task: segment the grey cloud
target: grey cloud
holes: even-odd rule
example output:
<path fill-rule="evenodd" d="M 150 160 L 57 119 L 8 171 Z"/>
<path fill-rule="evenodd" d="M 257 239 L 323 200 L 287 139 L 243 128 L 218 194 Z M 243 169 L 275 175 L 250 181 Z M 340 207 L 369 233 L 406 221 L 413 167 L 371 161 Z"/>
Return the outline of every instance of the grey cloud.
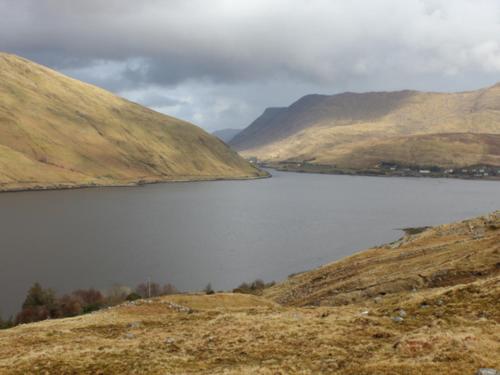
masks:
<path fill-rule="evenodd" d="M 147 106 L 154 107 L 170 107 L 184 105 L 188 104 L 186 101 L 175 99 L 161 94 L 156 92 L 146 93 L 139 99 L 139 103 Z"/>
<path fill-rule="evenodd" d="M 76 77 L 125 95 L 155 91 L 168 98 L 182 103 L 154 105 L 152 100 L 147 105 L 166 108 L 208 128 L 245 125 L 268 105 L 288 104 L 302 95 L 313 92 L 332 93 L 348 90 L 359 91 L 411 88 L 426 90 L 464 90 L 491 84 L 500 79 L 500 2 L 496 0 L 272 0 L 242 0 L 236 1 L 214 0 L 105 0 L 66 1 L 54 0 L 0 0 L 0 49 L 19 54 L 48 65 Z"/>
<path fill-rule="evenodd" d="M 450 74 L 475 66 L 480 70 L 500 71 L 499 19 L 500 5 L 498 1 L 472 0 L 437 1 L 427 0 L 327 1 L 323 0 L 267 1 L 259 0 L 234 2 L 193 0 L 177 1 L 73 1 L 23 0 L 14 2 L 3 0 L 1 10 L 6 16 L 0 27 L 3 36 L 0 47 L 42 56 L 52 50 L 65 62 L 80 59 L 120 60 L 143 57 L 147 68 L 137 75 L 128 78 L 170 84 L 193 78 L 209 78 L 222 81 L 234 81 L 268 77 L 284 72 L 301 79 L 334 82 L 336 78 L 348 75 L 355 79 L 362 73 L 379 74 L 395 69 L 408 73 L 434 71 Z"/>

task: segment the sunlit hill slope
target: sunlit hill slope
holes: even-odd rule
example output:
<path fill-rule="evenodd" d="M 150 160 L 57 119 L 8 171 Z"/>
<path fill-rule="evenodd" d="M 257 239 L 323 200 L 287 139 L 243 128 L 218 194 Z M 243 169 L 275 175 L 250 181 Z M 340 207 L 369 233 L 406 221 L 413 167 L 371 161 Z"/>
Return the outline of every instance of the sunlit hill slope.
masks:
<path fill-rule="evenodd" d="M 441 93 L 410 91 L 358 93 L 345 93 L 331 96 L 321 95 L 307 95 L 286 108 L 270 108 L 231 141 L 231 145 L 247 157 L 253 156 L 265 161 L 307 161 L 314 164 L 334 165 L 340 168 L 372 168 L 383 162 L 405 165 L 456 167 L 475 165 L 500 166 L 500 83 L 490 87 L 475 91 L 456 93 Z"/>
<path fill-rule="evenodd" d="M 262 172 L 258 171 L 220 141 L 192 124 L 164 115 L 123 99 L 97 87 L 67 77 L 45 67 L 13 55 L 0 53 L 0 190 L 70 187 L 90 185 L 125 185 L 141 182 L 230 178 L 247 178 L 261 176 Z"/>

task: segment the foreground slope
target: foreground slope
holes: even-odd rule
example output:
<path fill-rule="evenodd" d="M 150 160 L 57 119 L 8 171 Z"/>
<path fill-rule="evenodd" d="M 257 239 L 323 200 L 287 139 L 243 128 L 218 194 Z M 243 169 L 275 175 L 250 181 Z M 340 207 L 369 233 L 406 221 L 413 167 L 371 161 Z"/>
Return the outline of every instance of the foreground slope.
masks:
<path fill-rule="evenodd" d="M 437 374 L 463 375 L 475 373 L 479 367 L 500 368 L 500 216 L 498 212 L 488 216 L 429 229 L 383 247 L 371 249 L 312 271 L 297 275 L 265 291 L 263 296 L 222 293 L 213 295 L 178 295 L 138 301 L 87 315 L 20 326 L 0 332 L 0 374 L 50 373 L 121 374 L 125 373 L 182 374 L 404 374 L 408 375 Z"/>
<path fill-rule="evenodd" d="M 409 165 L 448 167 L 461 167 L 473 165 L 485 165 L 500 166 L 500 84 L 480 90 L 458 93 L 435 93 L 411 91 L 359 93 L 345 93 L 331 96 L 321 95 L 307 95 L 286 108 L 270 108 L 231 141 L 231 145 L 245 156 L 267 161 L 308 161 L 315 164 L 335 165 L 340 168 L 373 168 L 382 162 Z"/>
<path fill-rule="evenodd" d="M 56 72 L 17 56 L 0 53 L 0 190 L 64 187 L 87 185 L 105 185 L 128 184 L 147 181 L 190 180 L 224 178 L 246 178 L 262 174 L 228 148 L 225 144 L 192 124 L 161 114 L 125 100 L 97 87 L 66 77 Z"/>

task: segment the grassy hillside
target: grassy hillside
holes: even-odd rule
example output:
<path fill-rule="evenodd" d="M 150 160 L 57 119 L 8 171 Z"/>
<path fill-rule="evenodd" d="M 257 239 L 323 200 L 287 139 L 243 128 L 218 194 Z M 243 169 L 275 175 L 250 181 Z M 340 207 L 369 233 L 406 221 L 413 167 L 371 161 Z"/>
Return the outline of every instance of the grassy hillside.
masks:
<path fill-rule="evenodd" d="M 424 230 L 415 229 L 395 243 L 365 251 L 315 270 L 297 275 L 265 291 L 263 296 L 223 293 L 212 295 L 178 295 L 138 301 L 88 315 L 24 325 L 0 332 L 0 373 L 11 374 L 39 373 L 72 373 L 233 374 L 398 374 L 415 375 L 445 373 L 452 375 L 474 374 L 482 366 L 500 369 L 500 211 L 491 215 Z"/>
<path fill-rule="evenodd" d="M 346 93 L 332 96 L 318 95 L 306 96 L 286 108 L 275 108 L 269 109 L 231 141 L 231 145 L 247 157 L 253 156 L 265 161 L 307 160 L 317 164 L 335 165 L 341 168 L 371 168 L 382 162 L 391 162 L 399 164 L 433 165 L 443 167 L 459 167 L 485 163 L 496 166 L 500 165 L 500 84 L 476 91 L 458 93 L 431 93 L 412 91 L 362 93 Z"/>
<path fill-rule="evenodd" d="M 349 166 L 359 168 L 376 165 L 382 161 L 391 162 L 396 162 L 402 165 L 417 165 L 426 166 L 437 165 L 445 168 L 461 166 L 482 165 L 500 166 L 500 134 L 451 133 L 439 133 L 422 135 L 396 137 L 372 144 L 358 145 L 345 155 L 337 157 L 336 164 L 340 166 Z"/>
<path fill-rule="evenodd" d="M 123 99 L 97 87 L 66 77 L 56 72 L 17 56 L 0 53 L 0 190 L 63 187 L 86 185 L 105 185 L 128 184 L 146 181 L 190 180 L 224 178 L 246 178 L 260 176 L 260 172 L 246 162 L 219 140 L 191 124 L 153 111 Z"/>
<path fill-rule="evenodd" d="M 470 282 L 479 277 L 500 276 L 500 210 L 490 215 L 460 222 L 426 229 L 419 233 L 406 235 L 396 242 L 361 252 L 352 256 L 308 272 L 291 277 L 286 281 L 267 290 L 265 296 L 282 304 L 295 306 L 318 305 L 341 305 L 401 292 L 411 292 L 430 288 L 441 287 Z M 412 230 L 419 232 L 418 228 Z"/>

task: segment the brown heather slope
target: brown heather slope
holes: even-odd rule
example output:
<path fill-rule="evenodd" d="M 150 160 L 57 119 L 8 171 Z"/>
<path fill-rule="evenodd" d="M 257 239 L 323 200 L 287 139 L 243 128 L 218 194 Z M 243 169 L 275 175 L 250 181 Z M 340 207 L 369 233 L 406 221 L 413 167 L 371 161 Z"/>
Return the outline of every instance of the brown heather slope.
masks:
<path fill-rule="evenodd" d="M 0 53 L 0 190 L 65 187 L 88 185 L 109 185 L 130 184 L 142 181 L 158 181 L 256 177 L 262 174 L 216 138 L 193 125 L 175 118 L 161 114 L 123 99 L 97 87 L 69 78 L 45 67 L 13 55 Z"/>
<path fill-rule="evenodd" d="M 291 277 L 284 282 L 266 290 L 265 296 L 282 304 L 295 306 L 318 305 L 340 305 L 368 299 L 383 295 L 464 283 L 483 277 L 500 274 L 500 210 L 491 215 L 426 229 L 416 234 L 408 234 L 396 242 L 364 251 L 314 270 Z"/>
<path fill-rule="evenodd" d="M 79 317 L 23 325 L 0 332 L 0 374 L 270 374 L 307 374 L 378 375 L 393 374 L 420 375 L 424 374 L 473 375 L 479 367 L 500 368 L 500 211 L 491 215 L 429 229 L 419 234 L 407 236 L 393 244 L 368 250 L 318 269 L 295 276 L 265 291 L 263 296 L 223 293 L 212 295 L 179 295 L 139 301 Z"/>
<path fill-rule="evenodd" d="M 458 93 L 433 93 L 412 91 L 357 93 L 345 93 L 331 96 L 319 95 L 307 95 L 288 107 L 268 109 L 229 143 L 245 157 L 254 157 L 267 162 L 308 160 L 312 163 L 334 165 L 340 168 L 373 168 L 381 162 L 389 162 L 405 165 L 433 165 L 443 167 L 452 167 L 484 164 L 500 166 L 500 84 L 480 90 Z"/>

